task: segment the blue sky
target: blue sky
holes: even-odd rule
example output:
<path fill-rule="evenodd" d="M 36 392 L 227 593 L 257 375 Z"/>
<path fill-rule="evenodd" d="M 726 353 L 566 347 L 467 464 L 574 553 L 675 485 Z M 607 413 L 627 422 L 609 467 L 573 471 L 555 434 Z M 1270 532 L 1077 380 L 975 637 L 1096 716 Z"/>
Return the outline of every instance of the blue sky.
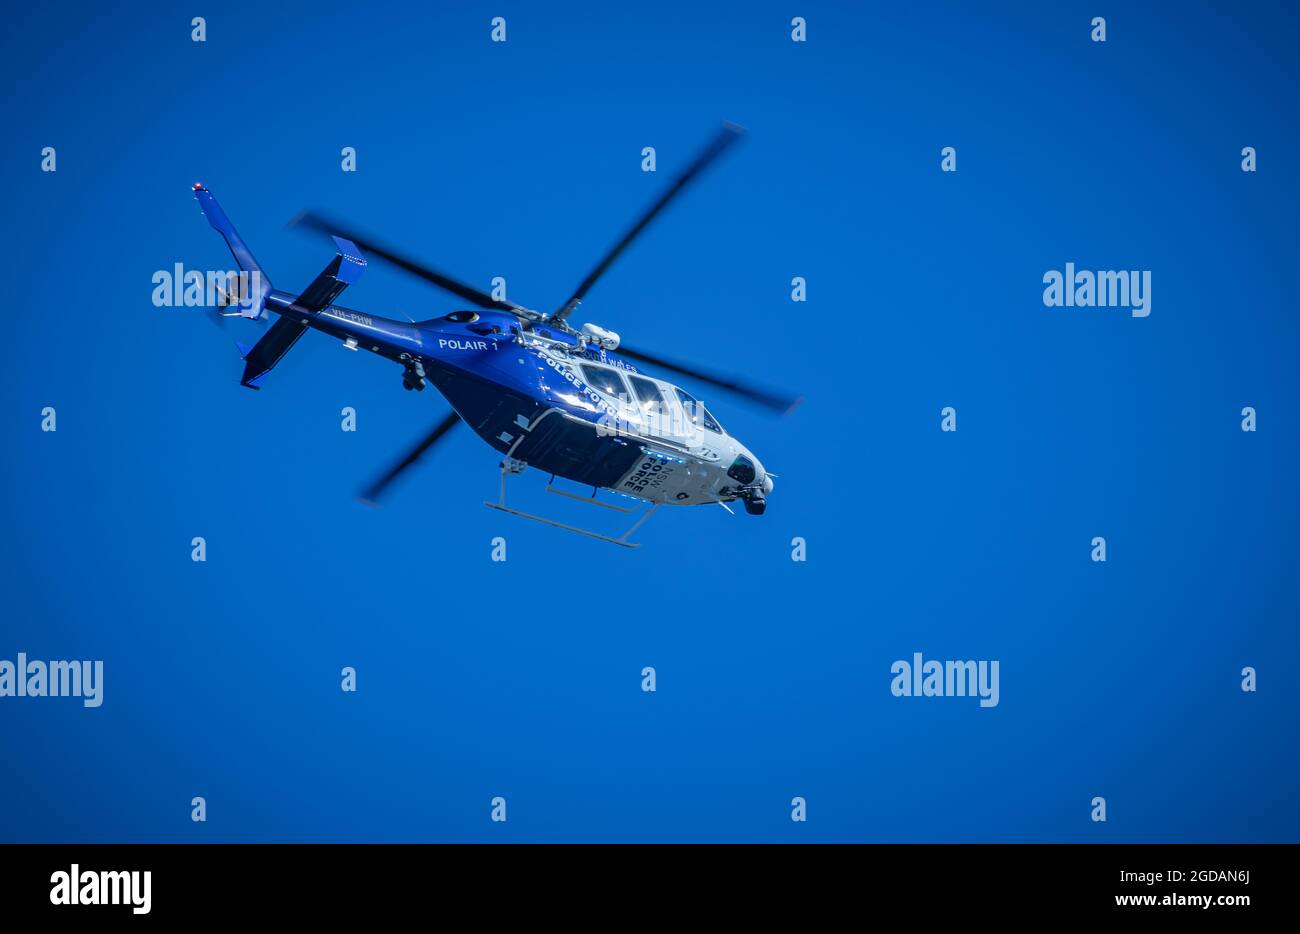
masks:
<path fill-rule="evenodd" d="M 3 163 L 8 322 L 0 424 L 5 434 L 0 655 L 105 660 L 105 704 L 0 697 L 0 838 L 12 840 L 1294 840 L 1296 763 L 1297 327 L 1288 272 L 1296 254 L 1295 12 L 1283 6 L 948 4 L 922 11 L 829 4 L 432 4 L 419 10 L 373 4 L 212 4 L 190 11 L 143 3 L 104 19 L 56 5 L 15 11 L 1 66 L 13 91 Z M 516 301 L 550 310 L 724 118 L 750 133 L 628 252 L 591 293 L 579 317 L 619 330 L 632 345 L 805 394 L 804 407 L 783 420 L 699 391 L 723 422 L 780 476 L 764 518 L 687 508 L 655 515 L 631 552 L 491 512 L 497 455 L 463 431 L 407 476 L 380 511 L 359 506 L 354 493 L 447 411 L 434 395 L 402 392 L 396 367 L 309 334 L 254 394 L 231 342 L 194 310 L 153 307 L 151 275 L 162 268 L 226 268 L 229 256 L 191 198 L 196 180 L 212 189 L 279 288 L 303 287 L 331 256 L 329 246 L 284 227 L 308 206 L 343 216 L 484 289 L 500 274 Z M 1152 314 L 1043 307 L 1042 275 L 1065 266 L 1152 271 Z M 927 658 L 1000 660 L 1001 703 L 891 696 L 889 665 L 918 651 Z M 373 263 L 345 304 L 392 317 L 432 318 L 457 303 Z M 519 504 L 598 523 L 541 491 L 536 475 L 516 486 Z M 791 16 L 807 18 L 808 42 L 790 42 Z M 1089 41 L 1091 18 L 1107 15 L 1107 42 Z M 339 691 L 341 667 L 357 668 L 359 691 Z M 507 18 L 508 42 L 489 41 L 491 17 Z M 1240 691 L 1242 667 L 1258 668 L 1259 692 Z M 940 172 L 941 147 L 957 148 L 958 172 Z M 1239 170 L 1243 145 L 1258 150 L 1259 172 Z M 808 302 L 790 302 L 791 277 L 807 278 Z M 356 147 L 358 172 L 340 172 L 341 147 Z M 659 172 L 640 172 L 642 147 L 656 147 Z M 208 822 L 190 821 L 192 796 L 208 799 Z M 206 16 L 207 42 L 190 41 L 191 16 Z M 42 407 L 57 408 L 58 432 L 40 432 Z M 358 432 L 339 431 L 342 407 L 357 409 Z M 56 147 L 58 172 L 40 172 L 42 147 Z M 789 820 L 793 796 L 807 798 L 808 822 Z M 958 432 L 940 432 L 942 407 L 957 409 Z M 1088 558 L 1095 535 L 1107 537 L 1107 563 Z M 207 539 L 208 561 L 190 561 L 191 537 Z M 508 799 L 508 822 L 488 819 L 496 795 Z M 493 537 L 507 538 L 508 562 L 490 561 Z M 1246 405 L 1259 412 L 1258 432 L 1239 430 Z M 639 690 L 645 665 L 657 668 L 658 691 Z M 1108 799 L 1107 823 L 1089 819 L 1097 795 Z M 790 561 L 793 537 L 807 540 L 807 562 Z"/>

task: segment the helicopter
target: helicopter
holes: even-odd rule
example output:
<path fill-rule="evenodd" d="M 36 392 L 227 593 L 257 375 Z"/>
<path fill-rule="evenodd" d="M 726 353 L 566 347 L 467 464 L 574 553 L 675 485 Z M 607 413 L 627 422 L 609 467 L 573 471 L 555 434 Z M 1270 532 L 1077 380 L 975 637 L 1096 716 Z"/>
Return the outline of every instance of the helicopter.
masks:
<path fill-rule="evenodd" d="M 241 384 L 254 390 L 309 328 L 399 364 L 406 391 L 422 391 L 432 383 L 453 409 L 427 435 L 361 493 L 361 501 L 374 506 L 397 478 L 462 421 L 502 456 L 499 497 L 485 506 L 632 549 L 639 546 L 628 537 L 662 505 L 742 504 L 749 515 L 763 515 L 775 479 L 753 452 L 725 430 L 711 411 L 690 392 L 641 368 L 672 372 L 730 393 L 769 410 L 788 413 L 802 400 L 629 348 L 616 333 L 594 324 L 573 325 L 568 321 L 603 274 L 674 198 L 745 132 L 728 122 L 654 203 L 650 205 L 556 310 L 548 315 L 485 292 L 433 269 L 338 221 L 308 210 L 289 224 L 332 237 L 338 254 L 300 294 L 275 289 L 211 192 L 199 182 L 192 189 L 207 222 L 223 237 L 240 269 L 238 289 L 223 295 L 221 316 L 274 322 L 253 346 L 236 342 L 245 364 Z M 447 291 L 472 306 L 419 322 L 392 319 L 335 305 L 335 300 L 366 268 L 370 256 Z M 624 514 L 645 510 L 618 538 L 516 509 L 505 503 L 506 479 L 530 467 L 551 475 L 545 490 Z M 554 486 L 557 476 L 592 489 L 588 497 Z M 596 498 L 603 489 L 633 502 L 631 506 Z"/>

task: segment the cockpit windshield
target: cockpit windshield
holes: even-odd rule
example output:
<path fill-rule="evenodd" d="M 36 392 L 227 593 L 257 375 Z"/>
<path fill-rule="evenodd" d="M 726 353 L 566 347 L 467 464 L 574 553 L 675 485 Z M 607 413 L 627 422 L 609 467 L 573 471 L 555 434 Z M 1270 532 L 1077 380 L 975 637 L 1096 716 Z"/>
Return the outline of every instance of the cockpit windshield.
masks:
<path fill-rule="evenodd" d="M 718 434 L 723 434 L 724 430 L 718 422 L 704 406 L 688 393 L 679 388 L 674 388 L 688 419 L 696 425 Z"/>

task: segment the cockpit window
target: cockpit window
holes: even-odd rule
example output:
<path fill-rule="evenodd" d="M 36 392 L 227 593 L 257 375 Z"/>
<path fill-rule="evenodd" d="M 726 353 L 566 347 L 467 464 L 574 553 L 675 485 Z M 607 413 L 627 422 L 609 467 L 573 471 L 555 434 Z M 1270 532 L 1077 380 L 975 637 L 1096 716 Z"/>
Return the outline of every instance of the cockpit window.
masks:
<path fill-rule="evenodd" d="M 643 417 L 642 425 L 648 433 L 660 436 L 682 435 L 684 426 L 675 424 L 678 420 L 669 404 L 669 398 L 663 389 L 655 382 L 644 377 L 629 374 L 628 379 L 634 390 Z"/>
<path fill-rule="evenodd" d="M 456 311 L 451 313 L 446 316 L 446 320 L 456 323 L 472 323 L 478 321 L 480 317 L 477 312 L 465 310 L 466 311 Z"/>
<path fill-rule="evenodd" d="M 746 486 L 753 483 L 756 478 L 756 469 L 752 460 L 742 455 L 737 457 L 727 472 L 727 476 Z"/>
<path fill-rule="evenodd" d="M 621 377 L 616 371 L 602 367 L 583 364 L 581 369 L 587 383 L 603 394 L 615 399 L 622 398 L 628 398 L 628 390 Z"/>
<path fill-rule="evenodd" d="M 661 388 L 654 382 L 643 377 L 633 375 L 628 377 L 638 400 L 642 405 L 643 410 L 649 412 L 660 411 L 667 400 Z"/>
<path fill-rule="evenodd" d="M 702 404 L 680 388 L 676 388 L 676 393 L 688 418 L 696 425 L 701 425 L 708 430 L 720 434 L 724 433 L 720 425 Z"/>

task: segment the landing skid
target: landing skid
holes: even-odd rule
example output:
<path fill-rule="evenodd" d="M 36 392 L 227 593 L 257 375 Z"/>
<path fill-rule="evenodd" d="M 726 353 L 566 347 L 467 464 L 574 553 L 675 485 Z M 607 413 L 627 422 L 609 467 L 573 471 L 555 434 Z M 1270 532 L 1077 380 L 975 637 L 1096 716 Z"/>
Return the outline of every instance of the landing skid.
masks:
<path fill-rule="evenodd" d="M 634 532 L 658 509 L 660 504 L 654 504 L 635 521 L 621 536 L 616 538 L 540 516 L 521 511 L 507 505 L 505 499 L 505 482 L 508 474 L 522 472 L 523 464 L 509 460 L 502 464 L 499 498 L 498 502 L 484 501 L 484 505 L 497 510 L 627 548 L 640 548 L 640 543 L 628 541 L 629 536 Z M 547 485 L 547 491 L 552 492 L 619 512 L 629 513 L 633 510 L 598 501 L 593 498 L 582 497 Z"/>

